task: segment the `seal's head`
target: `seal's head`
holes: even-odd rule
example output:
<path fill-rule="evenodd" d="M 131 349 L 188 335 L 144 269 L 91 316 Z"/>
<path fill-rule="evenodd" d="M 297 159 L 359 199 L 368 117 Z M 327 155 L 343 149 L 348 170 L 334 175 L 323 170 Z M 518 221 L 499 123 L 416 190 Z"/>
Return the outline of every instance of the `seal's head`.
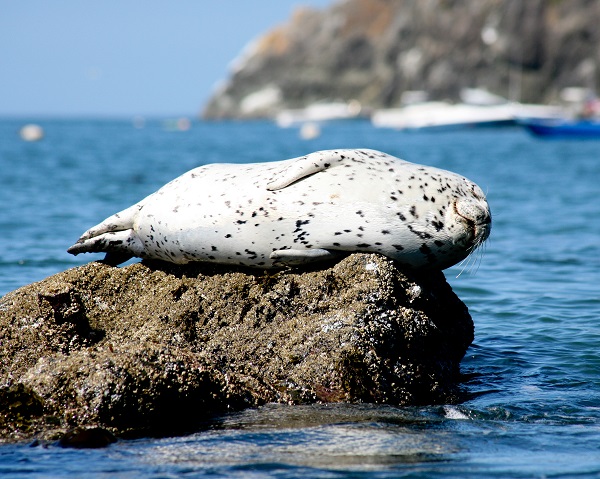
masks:
<path fill-rule="evenodd" d="M 475 251 L 478 247 L 482 245 L 489 236 L 491 231 L 492 221 L 489 205 L 483 192 L 477 185 L 462 177 L 463 187 L 458 189 L 457 194 L 452 203 L 452 207 L 446 212 L 446 219 L 445 226 L 451 241 L 451 249 L 454 263 L 461 261 Z"/>
<path fill-rule="evenodd" d="M 466 197 L 460 198 L 455 201 L 453 211 L 457 215 L 457 220 L 463 224 L 467 242 L 476 247 L 482 244 L 489 236 L 491 229 L 491 216 L 488 204 L 480 189 L 474 185 L 472 197 Z"/>

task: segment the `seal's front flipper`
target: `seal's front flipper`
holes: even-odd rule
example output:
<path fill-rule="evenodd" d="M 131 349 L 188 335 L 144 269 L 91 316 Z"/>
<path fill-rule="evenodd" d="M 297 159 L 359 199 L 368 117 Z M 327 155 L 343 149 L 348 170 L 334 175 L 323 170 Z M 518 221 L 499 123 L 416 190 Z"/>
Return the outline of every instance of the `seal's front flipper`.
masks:
<path fill-rule="evenodd" d="M 141 256 L 144 250 L 142 241 L 136 236 L 132 229 L 128 230 L 104 233 L 88 239 L 81 239 L 67 250 L 70 254 L 76 255 L 80 253 L 91 253 L 106 252 L 107 255 L 104 261 L 112 265 L 119 264 L 134 256 Z"/>
<path fill-rule="evenodd" d="M 330 260 L 341 257 L 345 253 L 318 248 L 316 249 L 292 249 L 276 250 L 270 254 L 270 259 L 274 260 L 274 266 L 296 266 L 314 263 L 315 262 Z"/>
<path fill-rule="evenodd" d="M 341 162 L 348 156 L 348 150 L 327 150 L 317 152 L 290 160 L 288 165 L 283 169 L 274 175 L 273 179 L 267 184 L 267 189 L 271 191 L 285 188 L 291 184 L 306 177 L 324 170 Z"/>

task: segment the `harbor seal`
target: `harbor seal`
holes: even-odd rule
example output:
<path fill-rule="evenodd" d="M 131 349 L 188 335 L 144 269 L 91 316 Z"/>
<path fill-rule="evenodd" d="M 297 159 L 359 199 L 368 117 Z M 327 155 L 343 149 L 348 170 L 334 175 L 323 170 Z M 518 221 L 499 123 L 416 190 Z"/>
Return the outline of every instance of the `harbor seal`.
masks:
<path fill-rule="evenodd" d="M 487 239 L 491 229 L 491 213 L 484 194 L 476 184 L 457 174 L 436 168 L 413 164 L 379 151 L 342 149 L 321 151 L 284 161 L 247 164 L 211 164 L 192 169 L 132 206 L 110 217 L 87 231 L 68 251 L 74 255 L 85 252 L 107 252 L 105 262 L 116 265 L 134 256 L 182 264 L 190 262 L 211 262 L 267 269 L 308 264 L 354 252 L 379 253 L 413 269 L 445 269 L 463 260 Z"/>

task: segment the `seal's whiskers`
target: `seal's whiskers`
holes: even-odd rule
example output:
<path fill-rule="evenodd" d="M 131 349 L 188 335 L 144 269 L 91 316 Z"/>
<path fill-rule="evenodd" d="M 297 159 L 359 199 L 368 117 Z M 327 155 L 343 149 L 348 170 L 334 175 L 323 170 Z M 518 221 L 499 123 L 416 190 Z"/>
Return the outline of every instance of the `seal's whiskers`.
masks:
<path fill-rule="evenodd" d="M 462 267 L 461 271 L 457 274 L 456 278 L 458 278 L 462 275 L 465 270 L 469 272 L 469 274 L 476 274 L 482 262 L 485 251 L 487 245 L 485 240 L 479 240 L 472 245 L 472 246 L 468 248 L 468 255 L 457 265 Z"/>

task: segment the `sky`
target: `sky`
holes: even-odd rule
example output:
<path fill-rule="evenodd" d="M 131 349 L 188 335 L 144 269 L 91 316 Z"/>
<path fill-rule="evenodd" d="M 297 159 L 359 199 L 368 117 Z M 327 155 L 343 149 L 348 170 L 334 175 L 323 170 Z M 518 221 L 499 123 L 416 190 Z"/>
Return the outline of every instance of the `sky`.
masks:
<path fill-rule="evenodd" d="M 218 83 L 226 79 L 229 65 L 249 42 L 275 26 L 285 23 L 298 6 L 309 6 L 322 9 L 332 4 L 332 0 L 7 0 L 0 0 L 0 117 L 76 117 L 197 116 Z"/>

